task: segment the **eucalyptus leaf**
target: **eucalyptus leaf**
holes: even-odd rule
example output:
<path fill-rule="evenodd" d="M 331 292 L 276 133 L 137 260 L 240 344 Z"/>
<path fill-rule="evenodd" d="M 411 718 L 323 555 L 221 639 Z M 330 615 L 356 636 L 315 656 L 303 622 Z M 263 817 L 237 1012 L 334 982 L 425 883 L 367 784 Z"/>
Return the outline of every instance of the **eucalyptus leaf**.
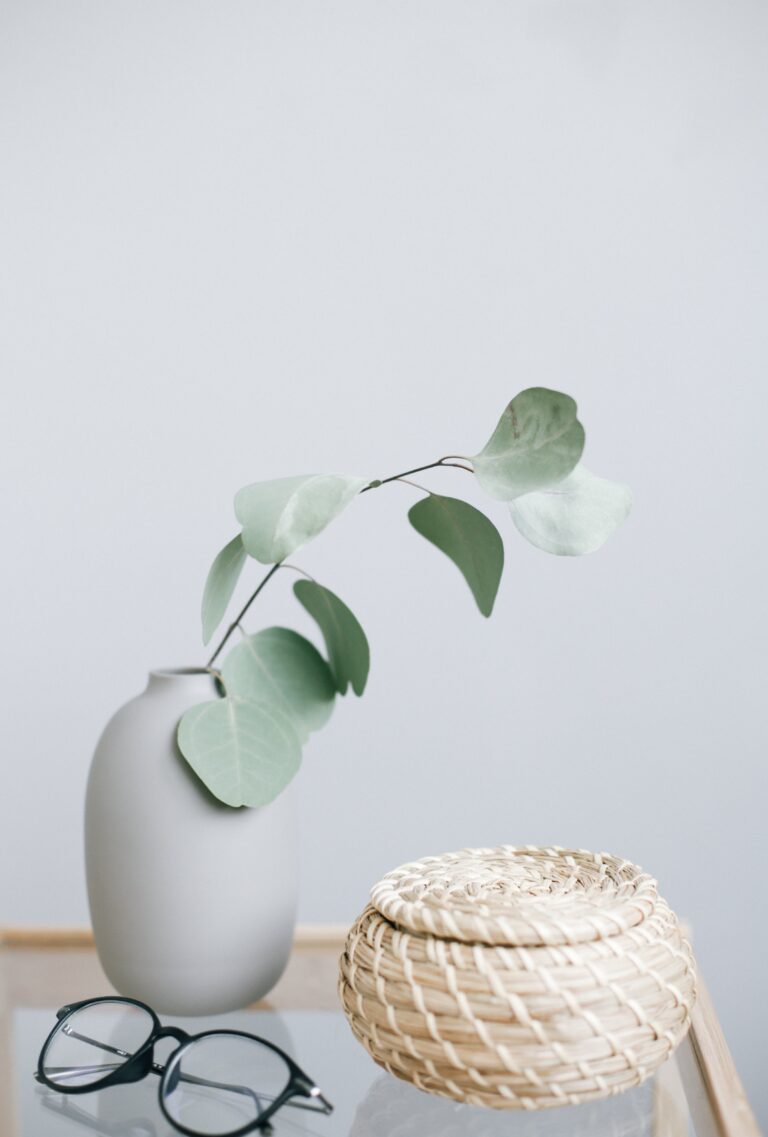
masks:
<path fill-rule="evenodd" d="M 278 563 L 318 535 L 353 499 L 371 479 L 345 475 L 307 475 L 255 483 L 240 490 L 235 497 L 235 513 L 243 528 L 242 539 L 247 553 L 264 564 Z"/>
<path fill-rule="evenodd" d="M 203 643 L 207 644 L 223 618 L 241 573 L 247 555 L 239 534 L 226 545 L 215 558 L 208 575 L 203 595 L 201 615 L 202 619 Z"/>
<path fill-rule="evenodd" d="M 482 614 L 487 617 L 491 614 L 503 570 L 504 552 L 502 538 L 494 525 L 482 512 L 463 500 L 431 493 L 427 498 L 418 502 L 409 510 L 408 518 L 415 529 L 449 557 L 464 575 Z"/>
<path fill-rule="evenodd" d="M 184 758 L 214 796 L 229 806 L 262 806 L 275 799 L 296 774 L 301 763 L 301 747 L 298 735 L 288 715 L 277 707 L 261 704 L 235 695 L 194 706 L 183 715 L 178 728 L 178 744 Z"/>
<path fill-rule="evenodd" d="M 221 669 L 227 694 L 277 705 L 290 716 L 302 741 L 306 741 L 309 733 L 322 727 L 331 715 L 336 694 L 335 681 L 328 664 L 309 640 L 292 630 L 280 627 L 271 627 L 244 638 L 227 656 Z"/>
<path fill-rule="evenodd" d="M 551 554 L 571 556 L 583 555 L 598 550 L 629 515 L 632 503 L 632 493 L 627 485 L 597 477 L 580 465 L 566 479 L 548 491 L 532 493 L 519 498 L 510 504 L 512 519 L 519 532 L 533 545 Z"/>
<path fill-rule="evenodd" d="M 503 500 L 512 500 L 524 494 L 548 488 L 563 480 L 575 467 L 582 454 L 585 438 L 584 429 L 578 420 L 576 403 L 570 396 L 544 388 L 529 388 L 515 396 L 504 411 L 493 434 L 480 453 L 472 458 L 474 471 L 483 489 L 493 497 Z"/>
<path fill-rule="evenodd" d="M 319 626 L 325 641 L 332 673 L 333 673 L 338 693 L 345 694 L 350 683 L 356 695 L 362 695 L 366 685 L 370 664 L 370 654 L 368 642 L 362 627 L 352 612 L 334 593 L 313 581 L 301 580 L 294 585 L 295 595 Z"/>

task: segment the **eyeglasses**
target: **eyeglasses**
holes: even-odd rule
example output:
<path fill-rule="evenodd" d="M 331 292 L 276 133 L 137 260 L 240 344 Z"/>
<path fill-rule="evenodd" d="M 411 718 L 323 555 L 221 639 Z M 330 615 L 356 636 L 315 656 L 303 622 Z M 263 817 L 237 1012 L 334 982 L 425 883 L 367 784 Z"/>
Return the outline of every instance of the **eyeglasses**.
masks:
<path fill-rule="evenodd" d="M 320 1090 L 286 1053 L 269 1041 L 241 1031 L 213 1030 L 191 1035 L 175 1026 L 162 1026 L 154 1010 L 136 1000 L 108 996 L 70 1004 L 57 1011 L 57 1023 L 42 1046 L 35 1078 L 47 1086 L 64 1094 L 80 1094 L 141 1080 L 150 1073 L 160 1076 L 159 1103 L 164 1116 L 179 1131 L 192 1137 L 239 1137 L 257 1130 L 271 1133 L 270 1120 L 284 1105 L 329 1115 L 333 1109 Z M 164 1066 L 154 1061 L 154 1044 L 167 1037 L 179 1042 Z"/>

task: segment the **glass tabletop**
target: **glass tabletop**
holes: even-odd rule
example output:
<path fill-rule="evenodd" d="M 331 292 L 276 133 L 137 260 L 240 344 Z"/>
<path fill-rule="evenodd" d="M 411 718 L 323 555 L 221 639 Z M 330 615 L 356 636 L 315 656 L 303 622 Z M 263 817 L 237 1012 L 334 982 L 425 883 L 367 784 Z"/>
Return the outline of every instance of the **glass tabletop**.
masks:
<path fill-rule="evenodd" d="M 265 1005 L 228 1015 L 195 1019 L 160 1016 L 164 1025 L 177 1025 L 189 1033 L 215 1029 L 235 1029 L 262 1036 L 292 1056 L 336 1107 L 330 1117 L 285 1107 L 273 1120 L 276 1137 L 538 1137 L 760 1137 L 705 989 L 701 991 L 691 1032 L 666 1064 L 646 1084 L 604 1101 L 529 1113 L 492 1110 L 458 1104 L 423 1092 L 378 1068 L 356 1040 L 338 1006 L 336 992 L 339 946 L 334 936 L 325 943 L 313 940 L 295 950 L 286 973 Z M 86 1094 L 64 1095 L 39 1085 L 33 1076 L 42 1044 L 55 1022 L 55 1010 L 66 1002 L 111 992 L 93 949 L 55 950 L 3 945 L 0 938 L 0 1137 L 60 1137 L 102 1133 L 106 1137 L 174 1137 L 178 1133 L 163 1116 L 158 1101 L 158 1077 Z M 176 1044 L 170 1038 L 157 1043 L 156 1061 L 163 1063 Z"/>
<path fill-rule="evenodd" d="M 529 1113 L 494 1111 L 460 1104 L 429 1095 L 377 1068 L 354 1038 L 342 1014 L 336 1011 L 290 1010 L 253 1010 L 215 1017 L 216 1027 L 246 1031 L 270 1040 L 292 1055 L 316 1082 L 335 1106 L 332 1116 L 311 1116 L 297 1109 L 285 1108 L 274 1121 L 274 1135 L 311 1135 L 315 1137 L 532 1137 L 680 1137 L 690 1134 L 709 1137 L 711 1132 L 697 1127 L 691 1106 L 691 1089 L 686 1090 L 686 1062 L 695 1071 L 689 1042 L 648 1082 L 617 1097 L 586 1105 Z M 13 1097 L 15 1104 L 15 1133 L 28 1137 L 65 1137 L 92 1133 L 115 1137 L 177 1137 L 177 1132 L 162 1116 L 158 1102 L 158 1078 L 149 1076 L 142 1082 L 74 1096 L 60 1094 L 37 1084 L 33 1075 L 41 1045 L 55 1020 L 55 1008 L 18 1009 L 13 1013 L 12 1038 Z M 212 1029 L 212 1019 L 163 1018 L 191 1033 Z M 176 1044 L 170 1039 L 159 1042 L 156 1057 L 161 1063 Z"/>

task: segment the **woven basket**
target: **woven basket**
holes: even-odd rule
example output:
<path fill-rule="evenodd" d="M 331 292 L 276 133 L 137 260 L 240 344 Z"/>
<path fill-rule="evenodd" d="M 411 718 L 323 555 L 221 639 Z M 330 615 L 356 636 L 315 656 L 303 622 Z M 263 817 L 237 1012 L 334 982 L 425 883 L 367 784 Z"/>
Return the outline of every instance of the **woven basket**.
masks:
<path fill-rule="evenodd" d="M 341 961 L 340 994 L 352 1031 L 379 1065 L 424 1090 L 464 1102 L 504 1109 L 532 1109 L 597 1100 L 642 1083 L 669 1055 L 687 1031 L 695 995 L 695 973 L 691 952 L 668 905 L 658 895 L 656 882 L 631 863 L 606 855 L 566 849 L 504 846 L 492 849 L 471 849 L 410 863 L 387 875 L 372 891 L 372 902 L 351 928 Z"/>

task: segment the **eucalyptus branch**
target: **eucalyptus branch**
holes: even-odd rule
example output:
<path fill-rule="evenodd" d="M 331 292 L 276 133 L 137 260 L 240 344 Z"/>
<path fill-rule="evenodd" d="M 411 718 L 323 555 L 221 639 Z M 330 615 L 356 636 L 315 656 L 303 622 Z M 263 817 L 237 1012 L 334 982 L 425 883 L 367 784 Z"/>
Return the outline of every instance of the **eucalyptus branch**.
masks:
<path fill-rule="evenodd" d="M 239 625 L 252 604 L 274 574 L 281 568 L 290 569 L 305 576 L 310 580 L 315 579 L 301 569 L 283 562 L 278 562 L 271 567 L 249 598 L 235 619 L 229 626 L 225 634 L 206 665 L 209 670 Z M 467 459 L 457 455 L 447 455 L 434 462 L 407 470 L 398 474 L 374 481 L 360 491 L 362 493 L 388 483 L 406 480 L 408 475 L 435 468 L 449 466 L 460 468 L 472 473 L 471 467 L 463 464 Z M 428 492 L 424 487 L 416 486 L 421 490 Z M 462 459 L 454 462 L 450 459 Z"/>
<path fill-rule="evenodd" d="M 544 388 L 528 388 L 509 402 L 488 442 L 473 458 L 449 453 L 435 461 L 380 479 L 346 474 L 307 475 L 257 482 L 239 490 L 234 509 L 242 530 L 216 555 L 206 580 L 201 611 L 203 638 L 206 643 L 225 618 L 249 555 L 258 560 L 266 573 L 226 632 L 207 666 L 221 698 L 193 706 L 182 716 L 177 733 L 179 749 L 203 784 L 222 802 L 233 807 L 266 805 L 285 788 L 300 765 L 302 742 L 328 718 L 337 695 L 364 693 L 370 670 L 370 647 L 361 623 L 342 599 L 288 559 L 322 531 L 364 491 L 400 481 L 420 495 L 406 512 L 410 527 L 456 566 L 466 582 L 482 617 L 492 615 L 504 567 L 504 541 L 487 514 L 461 498 L 433 492 L 410 477 L 442 466 L 466 470 L 492 499 L 510 502 L 515 529 L 532 544 L 550 554 L 577 556 L 599 548 L 630 512 L 630 488 L 590 474 L 579 465 L 585 437 L 572 397 Z M 323 635 L 324 656 L 308 638 L 289 628 L 271 627 L 247 637 L 248 651 L 236 648 L 227 661 L 227 683 L 213 665 L 237 628 L 245 635 L 243 620 L 257 596 L 281 567 L 301 574 L 293 587 L 295 598 Z"/>

